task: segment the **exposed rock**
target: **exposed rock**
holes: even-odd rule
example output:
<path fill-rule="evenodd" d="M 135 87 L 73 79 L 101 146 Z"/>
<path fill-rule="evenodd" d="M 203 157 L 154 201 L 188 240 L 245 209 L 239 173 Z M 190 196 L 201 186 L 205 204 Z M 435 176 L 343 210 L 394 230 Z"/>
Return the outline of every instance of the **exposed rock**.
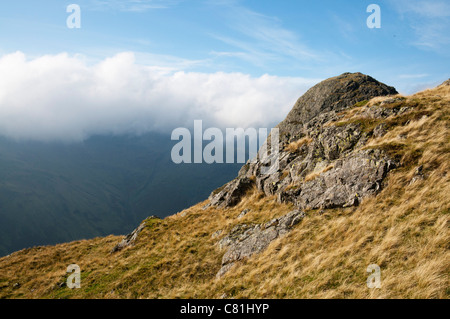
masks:
<path fill-rule="evenodd" d="M 213 192 L 209 197 L 210 203 L 204 207 L 214 206 L 223 207 L 231 207 L 236 205 L 241 199 L 247 190 L 251 188 L 254 182 L 250 178 L 245 177 L 241 178 L 238 178 L 228 183 L 221 188 Z"/>
<path fill-rule="evenodd" d="M 305 93 L 296 103 L 284 121 L 279 124 L 280 134 L 282 141 L 287 141 L 298 139 L 304 134 L 303 125 L 321 113 L 331 111 L 339 111 L 352 106 L 361 101 L 368 100 L 374 97 L 396 94 L 399 93 L 393 88 L 377 81 L 371 77 L 360 73 L 343 73 L 345 74 L 325 80 L 316 85 Z"/>
<path fill-rule="evenodd" d="M 381 119 L 386 118 L 390 116 L 395 115 L 406 112 L 409 108 L 402 108 L 400 102 L 396 105 L 390 105 L 396 102 L 399 102 L 403 100 L 403 98 L 388 98 L 380 103 L 364 109 L 361 113 L 361 116 L 372 119 Z"/>
<path fill-rule="evenodd" d="M 387 132 L 386 127 L 387 125 L 385 123 L 381 123 L 376 127 L 375 128 L 373 132 L 374 137 L 380 137 L 384 136 Z"/>
<path fill-rule="evenodd" d="M 411 180 L 409 184 L 413 184 L 418 181 L 426 179 L 423 173 L 423 165 L 420 165 L 420 166 L 416 168 L 415 173 Z"/>
<path fill-rule="evenodd" d="M 302 220 L 305 215 L 302 211 L 295 210 L 280 218 L 274 219 L 265 224 L 252 225 L 242 224 L 235 226 L 228 235 L 221 240 L 218 244 L 221 249 L 228 248 L 222 259 L 222 267 L 218 272 L 217 277 L 221 277 L 223 275 L 233 266 L 235 262 L 251 256 L 256 253 L 260 252 L 266 248 L 272 241 L 287 233 L 297 224 Z"/>
<path fill-rule="evenodd" d="M 302 209 L 315 209 L 320 208 L 325 209 L 329 208 L 353 206 L 358 205 L 359 201 L 365 197 L 372 195 L 381 189 L 381 184 L 388 171 L 395 167 L 395 163 L 385 156 L 378 150 L 366 150 L 352 155 L 336 161 L 330 170 L 319 175 L 314 179 L 303 183 L 296 191 L 281 192 L 280 196 L 280 200 L 293 202 Z"/>
<path fill-rule="evenodd" d="M 244 209 L 239 215 L 237 218 L 240 219 L 242 218 L 250 212 L 250 210 L 248 209 Z"/>
<path fill-rule="evenodd" d="M 134 244 L 140 232 L 144 229 L 146 225 L 146 221 L 143 221 L 139 226 L 139 227 L 134 230 L 129 234 L 119 243 L 111 250 L 111 254 L 121 250 Z M 148 218 L 147 219 L 147 220 L 152 219 L 160 219 L 160 218 L 156 216 L 152 216 Z"/>
<path fill-rule="evenodd" d="M 440 85 L 438 87 L 446 86 L 450 86 L 450 79 L 449 79 L 445 81 Z"/>
<path fill-rule="evenodd" d="M 366 130 L 363 123 L 344 121 L 339 111 L 376 96 L 383 96 L 398 93 L 395 89 L 360 73 L 347 73 L 324 81 L 307 91 L 297 102 L 284 121 L 279 124 L 280 134 L 280 147 L 278 171 L 274 171 L 269 174 L 262 174 L 262 169 L 268 165 L 261 161 L 250 161 L 242 167 L 237 178 L 211 194 L 208 206 L 229 207 L 236 205 L 254 181 L 257 188 L 268 196 L 276 194 L 281 201 L 290 201 L 298 204 L 300 208 L 311 206 L 305 192 L 310 189 L 315 195 L 326 190 L 320 183 L 326 182 L 327 193 L 317 197 L 312 206 L 334 207 L 358 204 L 359 199 L 370 193 L 374 194 L 381 189 L 381 181 L 385 175 L 381 174 L 381 179 L 375 178 L 377 170 L 366 163 L 379 163 L 389 161 L 382 152 L 372 152 L 370 161 L 357 151 L 365 145 L 372 133 L 376 136 L 383 136 L 386 132 L 386 125 L 380 125 L 371 133 Z M 363 108 L 361 116 L 370 119 L 381 119 L 400 113 L 402 97 L 387 97 L 378 104 Z M 328 174 L 305 186 L 305 177 L 312 174 L 320 175 Z M 300 141 L 303 137 L 308 143 L 299 144 L 298 148 L 287 147 L 289 143 Z M 332 198 L 331 191 L 341 191 Z M 387 170 L 395 166 L 390 161 Z M 363 165 L 359 170 L 355 165 Z M 361 176 L 367 168 L 366 176 Z M 354 176 L 348 176 L 344 174 L 354 174 Z"/>
<path fill-rule="evenodd" d="M 219 236 L 223 233 L 223 230 L 218 230 L 214 232 L 211 236 L 211 238 L 215 238 Z"/>
<path fill-rule="evenodd" d="M 228 207 L 236 205 L 254 181 L 256 187 L 267 195 L 277 195 L 278 201 L 294 203 L 299 209 L 266 224 L 253 225 L 241 224 L 234 227 L 230 233 L 217 243 L 221 249 L 228 248 L 222 259 L 222 266 L 216 277 L 220 277 L 232 268 L 235 263 L 265 249 L 272 241 L 286 233 L 305 216 L 302 210 L 319 209 L 322 215 L 325 209 L 358 205 L 365 197 L 374 195 L 382 189 L 384 179 L 389 171 L 398 165 L 382 150 L 364 147 L 371 136 L 380 137 L 386 134 L 388 128 L 383 119 L 409 111 L 402 105 L 403 97 L 386 97 L 371 105 L 365 102 L 376 96 L 386 96 L 398 93 L 395 89 L 360 73 L 346 74 L 323 81 L 306 92 L 297 102 L 284 121 L 277 126 L 280 131 L 280 144 L 278 170 L 272 170 L 269 175 L 261 173 L 267 165 L 261 153 L 258 161 L 250 161 L 241 168 L 237 178 L 211 194 L 209 206 Z M 346 120 L 340 111 L 352 107 L 359 107 L 357 119 Z M 245 216 L 245 210 L 237 218 Z M 371 128 L 374 123 L 379 123 L 375 128 Z M 265 143 L 270 144 L 270 136 Z M 417 179 L 422 175 L 418 172 Z"/>
<path fill-rule="evenodd" d="M 388 98 L 384 100 L 380 103 L 380 106 L 384 106 L 387 105 L 392 104 L 403 101 L 405 99 L 401 97 L 396 97 L 394 98 Z"/>

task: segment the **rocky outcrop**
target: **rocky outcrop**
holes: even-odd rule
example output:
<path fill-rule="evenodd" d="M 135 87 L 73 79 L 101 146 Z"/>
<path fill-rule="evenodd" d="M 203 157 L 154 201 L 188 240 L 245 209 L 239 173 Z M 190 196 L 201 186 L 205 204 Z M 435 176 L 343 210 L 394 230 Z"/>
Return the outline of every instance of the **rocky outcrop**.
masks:
<path fill-rule="evenodd" d="M 326 112 L 333 111 L 337 112 L 352 106 L 359 102 L 370 99 L 377 96 L 382 96 L 395 94 L 399 93 L 394 88 L 381 83 L 369 76 L 359 73 L 344 73 L 342 75 L 325 80 L 316 85 L 305 93 L 296 103 L 284 121 L 277 126 L 280 130 L 280 136 L 283 142 L 288 142 L 300 138 L 304 132 L 304 125 L 318 115 Z"/>
<path fill-rule="evenodd" d="M 139 227 L 134 230 L 129 234 L 119 243 L 111 250 L 111 254 L 119 251 L 127 247 L 134 245 L 135 242 L 138 236 L 146 226 L 146 221 L 143 221 L 139 226 Z M 145 220 L 156 219 L 160 219 L 160 218 L 156 216 L 152 216 L 148 218 Z"/>
<path fill-rule="evenodd" d="M 216 190 L 210 195 L 209 199 L 209 203 L 204 207 L 215 206 L 222 208 L 225 207 L 231 207 L 237 204 L 241 199 L 248 189 L 252 188 L 253 182 L 250 178 L 246 177 L 241 177 L 243 178 L 238 178 L 224 185 L 223 187 Z"/>
<path fill-rule="evenodd" d="M 244 209 L 237 218 L 240 219 L 247 215 L 250 211 L 249 209 Z"/>
<path fill-rule="evenodd" d="M 299 99 L 284 121 L 278 125 L 280 137 L 280 150 L 278 154 L 278 168 L 269 170 L 270 174 L 263 174 L 263 169 L 267 169 L 267 163 L 262 155 L 258 161 L 250 161 L 240 170 L 237 178 L 211 194 L 209 205 L 225 208 L 237 205 L 248 189 L 254 185 L 267 196 L 275 194 L 280 202 L 293 202 L 298 209 L 281 218 L 273 220 L 269 223 L 256 225 L 239 224 L 217 244 L 222 249 L 227 249 L 222 260 L 222 266 L 216 277 L 221 277 L 237 262 L 263 250 L 274 240 L 290 231 L 304 216 L 303 210 L 345 207 L 358 205 L 365 197 L 374 195 L 382 189 L 384 180 L 390 170 L 396 167 L 397 163 L 381 150 L 364 147 L 371 136 L 382 136 L 387 133 L 388 127 L 383 119 L 408 111 L 402 107 L 402 97 L 387 97 L 367 107 L 369 99 L 379 96 L 385 96 L 398 93 L 395 89 L 360 73 L 347 73 L 322 82 L 312 88 Z M 341 111 L 356 106 L 362 121 L 348 120 Z M 238 219 L 248 212 L 244 210 Z M 271 141 L 269 136 L 267 143 Z"/>
<path fill-rule="evenodd" d="M 222 267 L 217 274 L 217 278 L 223 276 L 236 262 L 249 257 L 256 253 L 263 251 L 271 242 L 279 237 L 284 235 L 290 231 L 292 227 L 299 223 L 303 218 L 305 216 L 303 212 L 295 210 L 280 218 L 274 219 L 265 224 L 252 225 L 240 224 L 234 227 L 231 232 L 218 243 L 220 249 L 228 248 L 222 259 Z"/>
<path fill-rule="evenodd" d="M 297 102 L 284 121 L 278 125 L 280 137 L 279 168 L 270 174 L 262 174 L 262 169 L 268 165 L 261 161 L 250 161 L 242 167 L 237 178 L 211 194 L 209 205 L 220 207 L 230 207 L 236 205 L 245 193 L 253 184 L 267 195 L 276 195 L 280 201 L 286 201 L 294 203 L 301 209 L 344 207 L 358 204 L 364 197 L 373 195 L 380 191 L 387 172 L 396 166 L 395 162 L 380 150 L 361 150 L 372 135 L 381 136 L 387 133 L 387 128 L 382 122 L 384 118 L 408 111 L 400 108 L 402 97 L 387 97 L 378 104 L 362 108 L 361 115 L 371 121 L 379 121 L 380 125 L 369 130 L 364 122 L 346 122 L 341 111 L 354 106 L 364 106 L 372 97 L 389 95 L 398 93 L 395 89 L 377 81 L 369 76 L 358 73 L 345 73 L 340 76 L 323 81 L 306 92 Z"/>
<path fill-rule="evenodd" d="M 449 79 L 445 81 L 440 85 L 438 87 L 450 86 L 450 79 Z"/>
<path fill-rule="evenodd" d="M 280 201 L 290 201 L 295 203 L 299 207 L 303 209 L 323 209 L 341 207 L 354 206 L 358 204 L 360 199 L 375 194 L 381 189 L 382 182 L 389 170 L 395 167 L 395 163 L 385 156 L 378 150 L 366 150 L 335 161 L 332 167 L 327 171 L 315 177 L 311 180 L 300 184 L 301 185 L 296 188 L 279 192 L 279 197 Z"/>

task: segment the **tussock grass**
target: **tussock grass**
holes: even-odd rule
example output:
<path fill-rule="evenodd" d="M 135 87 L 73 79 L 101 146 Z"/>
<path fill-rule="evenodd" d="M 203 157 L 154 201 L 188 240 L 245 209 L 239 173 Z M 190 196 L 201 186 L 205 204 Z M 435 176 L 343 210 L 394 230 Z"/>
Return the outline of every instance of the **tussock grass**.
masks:
<path fill-rule="evenodd" d="M 334 168 L 334 164 L 331 164 L 323 168 L 318 171 L 314 171 L 305 176 L 304 181 L 305 182 L 311 181 L 313 180 L 322 174 Z"/>
<path fill-rule="evenodd" d="M 288 152 L 294 153 L 298 151 L 303 145 L 308 145 L 313 141 L 311 138 L 307 137 L 304 137 L 296 141 L 292 142 L 285 147 L 285 150 L 290 151 Z"/>

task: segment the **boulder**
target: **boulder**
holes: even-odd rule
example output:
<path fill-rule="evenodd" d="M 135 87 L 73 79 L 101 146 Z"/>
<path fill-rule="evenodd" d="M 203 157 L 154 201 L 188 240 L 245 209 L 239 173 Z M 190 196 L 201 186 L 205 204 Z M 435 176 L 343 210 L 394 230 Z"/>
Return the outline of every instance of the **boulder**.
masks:
<path fill-rule="evenodd" d="M 234 227 L 230 233 L 221 240 L 218 244 L 221 249 L 228 248 L 222 259 L 222 266 L 217 275 L 217 277 L 221 277 L 238 261 L 251 256 L 256 253 L 263 251 L 274 240 L 287 233 L 297 224 L 303 219 L 305 215 L 302 211 L 295 210 L 280 218 L 274 219 L 267 223 L 254 225 L 241 224 Z"/>
<path fill-rule="evenodd" d="M 236 206 L 234 205 L 238 204 L 242 197 L 254 184 L 254 183 L 251 179 L 246 177 L 241 177 L 243 178 L 238 178 L 228 183 L 221 188 L 217 189 L 210 195 L 209 200 L 210 202 L 204 207 L 206 208 L 210 206 L 216 206 L 222 208 Z"/>
<path fill-rule="evenodd" d="M 321 113 L 332 111 L 339 111 L 353 106 L 358 102 L 370 99 L 377 96 L 393 95 L 398 93 L 395 89 L 380 82 L 369 76 L 359 73 L 344 73 L 342 75 L 325 80 L 316 85 L 305 93 L 296 103 L 284 121 L 277 126 L 280 130 L 280 137 L 286 142 L 300 138 L 303 131 L 303 125 Z"/>

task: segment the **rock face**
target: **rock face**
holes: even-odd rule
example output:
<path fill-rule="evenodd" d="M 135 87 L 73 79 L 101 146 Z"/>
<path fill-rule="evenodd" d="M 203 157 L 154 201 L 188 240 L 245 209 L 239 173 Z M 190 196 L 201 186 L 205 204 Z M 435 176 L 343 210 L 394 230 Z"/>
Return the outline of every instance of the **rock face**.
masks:
<path fill-rule="evenodd" d="M 212 193 L 207 206 L 230 207 L 239 203 L 246 191 L 254 185 L 268 196 L 275 194 L 280 202 L 293 202 L 298 209 L 279 219 L 274 220 L 266 224 L 256 225 L 239 224 L 218 243 L 221 249 L 227 248 L 222 260 L 222 267 L 217 275 L 219 277 L 226 273 L 235 263 L 265 249 L 271 241 L 286 233 L 304 217 L 303 210 L 345 207 L 358 205 L 365 197 L 375 195 L 383 188 L 383 181 L 390 170 L 396 167 L 397 163 L 380 149 L 363 148 L 371 136 L 383 136 L 388 130 L 384 118 L 407 111 L 398 107 L 401 97 L 387 97 L 369 107 L 365 106 L 372 97 L 397 94 L 395 89 L 360 73 L 345 73 L 340 76 L 328 79 L 314 86 L 299 99 L 284 121 L 278 124 L 280 144 L 278 167 L 269 169 L 270 174 L 263 174 L 263 168 L 268 168 L 265 160 L 250 161 L 242 167 L 237 178 Z M 364 121 L 347 121 L 340 111 L 353 107 L 360 107 L 359 111 Z M 373 127 L 367 123 L 377 123 Z M 269 136 L 267 143 L 271 141 Z"/>
<path fill-rule="evenodd" d="M 299 207 L 303 209 L 324 209 L 340 207 L 354 206 L 359 203 L 360 198 L 375 194 L 381 189 L 381 184 L 388 171 L 395 167 L 395 163 L 385 156 L 378 150 L 368 150 L 359 152 L 342 159 L 336 161 L 331 169 L 318 176 L 312 180 L 304 183 L 296 189 L 279 192 L 279 199 L 282 201 L 292 201 Z"/>
<path fill-rule="evenodd" d="M 217 277 L 223 276 L 235 263 L 235 262 L 251 256 L 254 254 L 262 251 L 274 240 L 290 231 L 292 227 L 299 223 L 305 215 L 302 211 L 295 210 L 280 218 L 271 221 L 265 224 L 252 225 L 240 224 L 233 228 L 231 232 L 218 243 L 220 249 L 228 248 L 222 259 L 222 267 L 218 272 Z"/>
<path fill-rule="evenodd" d="M 209 198 L 210 202 L 204 207 L 215 206 L 222 208 L 234 206 L 238 203 L 247 190 L 251 188 L 253 184 L 253 182 L 250 178 L 245 177 L 241 178 L 238 178 L 226 184 L 212 193 Z"/>
<path fill-rule="evenodd" d="M 294 202 L 300 209 L 330 208 L 357 205 L 364 197 L 376 194 L 382 187 L 382 183 L 388 171 L 395 167 L 395 163 L 379 150 L 361 150 L 371 135 L 385 135 L 386 129 L 382 122 L 376 129 L 368 130 L 363 123 L 345 122 L 340 111 L 347 108 L 354 107 L 356 103 L 363 105 L 373 97 L 398 93 L 395 89 L 377 81 L 369 76 L 358 73 L 345 73 L 340 76 L 323 81 L 306 92 L 297 102 L 284 121 L 278 125 L 280 137 L 279 168 L 270 174 L 262 174 L 262 169 L 266 164 L 260 161 L 250 162 L 243 166 L 237 178 L 211 194 L 209 205 L 221 207 L 230 207 L 236 205 L 248 189 L 254 184 L 267 195 L 277 195 L 280 201 Z M 364 116 L 371 120 L 380 119 L 405 111 L 396 108 L 395 104 L 400 98 L 387 97 L 385 101 L 364 110 Z"/>

